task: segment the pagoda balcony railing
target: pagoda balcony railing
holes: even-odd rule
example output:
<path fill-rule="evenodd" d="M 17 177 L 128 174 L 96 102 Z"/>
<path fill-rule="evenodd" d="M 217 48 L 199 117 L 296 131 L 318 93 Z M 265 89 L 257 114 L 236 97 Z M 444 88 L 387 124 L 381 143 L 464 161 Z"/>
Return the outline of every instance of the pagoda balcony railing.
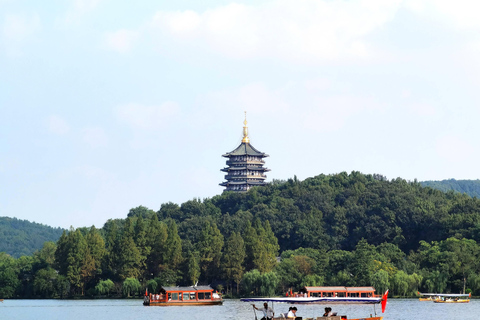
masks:
<path fill-rule="evenodd" d="M 263 174 L 261 175 L 225 175 L 224 179 L 225 178 L 227 180 L 243 179 L 247 178 L 248 179 L 262 179 L 262 180 L 267 178 L 267 176 Z"/>
<path fill-rule="evenodd" d="M 265 161 L 263 160 L 227 160 L 226 163 L 228 165 L 238 164 L 241 163 L 258 164 L 265 164 Z"/>

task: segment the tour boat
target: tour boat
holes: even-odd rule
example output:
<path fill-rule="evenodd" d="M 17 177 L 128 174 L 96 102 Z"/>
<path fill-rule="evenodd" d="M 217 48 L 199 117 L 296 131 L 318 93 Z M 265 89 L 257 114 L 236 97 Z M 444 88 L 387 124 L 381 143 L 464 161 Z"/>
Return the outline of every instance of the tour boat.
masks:
<path fill-rule="evenodd" d="M 162 287 L 157 294 L 146 292 L 143 304 L 146 306 L 175 306 L 198 305 L 221 305 L 223 301 L 222 297 L 209 286 L 193 286 L 189 287 Z"/>
<path fill-rule="evenodd" d="M 423 293 L 417 292 L 417 293 L 420 297 L 419 296 L 419 301 L 433 301 L 439 299 L 439 294 L 435 293 Z"/>
<path fill-rule="evenodd" d="M 273 302 L 295 304 L 321 304 L 325 305 L 338 304 L 381 304 L 383 314 L 385 311 L 388 294 L 388 289 L 382 297 L 373 296 L 361 296 L 361 295 L 361 291 L 367 287 L 356 287 L 361 289 L 357 292 L 360 296 L 337 296 L 342 293 L 338 290 L 344 290 L 344 287 L 304 287 L 311 290 L 310 291 L 293 294 L 289 294 L 289 296 L 283 297 L 251 298 L 242 298 L 241 301 L 246 302 L 264 302 L 273 304 Z M 370 320 L 382 320 L 384 317 L 375 315 L 375 316 L 364 317 L 360 318 L 347 318 L 347 316 L 342 315 L 340 316 L 320 317 L 311 318 L 311 319 L 322 320 L 339 320 L 343 319 L 354 320 L 359 320 L 367 318 Z M 332 292 L 333 296 L 321 296 L 309 296 L 309 292 L 311 293 L 316 289 L 311 288 L 317 288 L 320 290 L 327 290 L 334 288 Z M 275 320 L 285 319 L 284 314 L 279 317 L 274 317 Z M 355 295 L 353 290 L 351 295 Z M 317 291 L 320 292 L 327 292 L 325 291 Z M 303 319 L 310 319 L 307 317 Z"/>
<path fill-rule="evenodd" d="M 319 287 L 307 286 L 294 293 L 288 291 L 285 297 L 275 298 L 263 298 L 273 302 L 302 303 L 318 303 L 341 304 L 378 304 L 382 302 L 382 297 L 374 294 L 376 288 L 372 287 L 349 287 L 337 286 L 327 287 L 323 286 Z"/>
<path fill-rule="evenodd" d="M 438 299 L 433 300 L 434 303 L 466 303 L 470 302 L 470 300 L 471 294 L 438 294 Z"/>

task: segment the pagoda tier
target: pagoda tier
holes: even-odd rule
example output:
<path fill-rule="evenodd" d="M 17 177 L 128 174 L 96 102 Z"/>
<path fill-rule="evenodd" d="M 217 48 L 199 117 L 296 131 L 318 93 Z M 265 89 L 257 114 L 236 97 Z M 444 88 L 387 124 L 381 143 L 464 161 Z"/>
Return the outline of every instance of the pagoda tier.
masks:
<path fill-rule="evenodd" d="M 248 135 L 247 120 L 244 121 L 243 136 L 244 134 L 241 144 L 236 149 L 221 156 L 228 158 L 226 162 L 227 166 L 220 171 L 228 173 L 224 177 L 227 181 L 220 183 L 221 186 L 226 187 L 225 191 L 247 192 L 252 186 L 261 186 L 266 184 L 265 180 L 266 178 L 265 172 L 270 171 L 271 170 L 263 167 L 266 162 L 262 159 L 269 156 L 268 155 L 257 150 L 251 145 Z"/>

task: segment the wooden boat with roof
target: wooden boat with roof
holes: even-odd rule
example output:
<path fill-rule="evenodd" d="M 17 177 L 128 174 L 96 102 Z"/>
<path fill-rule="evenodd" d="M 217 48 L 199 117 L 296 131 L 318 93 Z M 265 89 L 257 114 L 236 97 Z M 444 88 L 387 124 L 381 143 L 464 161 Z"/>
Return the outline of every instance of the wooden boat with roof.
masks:
<path fill-rule="evenodd" d="M 222 297 L 209 286 L 193 286 L 189 287 L 161 287 L 158 293 L 146 293 L 143 304 L 146 306 L 170 306 L 203 305 L 221 305 L 223 301 Z"/>
<path fill-rule="evenodd" d="M 435 293 L 423 293 L 417 292 L 417 293 L 419 296 L 419 301 L 433 301 L 439 299 L 439 294 Z"/>
<path fill-rule="evenodd" d="M 329 302 L 333 304 L 373 304 L 380 303 L 382 297 L 375 294 L 375 288 L 370 286 L 368 287 L 354 287 L 332 286 L 329 287 L 325 286 L 307 286 L 302 288 L 296 296 L 296 297 L 319 298 L 328 298 Z"/>
<path fill-rule="evenodd" d="M 291 293 L 285 297 L 250 298 L 242 298 L 241 301 L 246 302 L 264 302 L 272 304 L 272 310 L 274 302 L 293 304 L 321 304 L 325 305 L 338 304 L 373 304 L 371 305 L 381 304 L 383 314 L 385 311 L 388 295 L 388 289 L 382 297 L 374 295 L 375 288 L 371 287 L 349 287 L 350 291 L 345 287 L 305 287 L 296 294 Z M 360 318 L 349 318 L 345 315 L 337 315 L 326 317 L 319 316 L 311 318 L 306 317 L 305 320 L 339 320 L 343 319 L 352 320 L 360 320 L 368 318 L 368 320 L 382 320 L 384 316 L 377 316 L 375 310 L 375 316 L 364 317 Z M 285 319 L 286 315 L 282 315 L 273 319 L 278 320 Z"/>
<path fill-rule="evenodd" d="M 438 294 L 438 299 L 433 300 L 434 303 L 468 303 L 470 302 L 471 294 Z"/>

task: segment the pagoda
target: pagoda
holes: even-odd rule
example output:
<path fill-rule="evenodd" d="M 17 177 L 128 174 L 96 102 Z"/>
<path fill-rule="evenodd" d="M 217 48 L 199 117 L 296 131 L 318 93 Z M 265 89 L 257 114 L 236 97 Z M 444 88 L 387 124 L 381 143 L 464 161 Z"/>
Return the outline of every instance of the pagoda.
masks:
<path fill-rule="evenodd" d="M 263 167 L 265 163 L 263 158 L 268 157 L 268 155 L 257 150 L 250 144 L 250 140 L 248 136 L 247 120 L 245 114 L 245 118 L 243 130 L 243 138 L 240 145 L 234 150 L 221 156 L 228 158 L 226 162 L 227 167 L 220 170 L 226 172 L 225 179 L 228 180 L 219 184 L 225 187 L 225 191 L 246 192 L 252 187 L 265 185 L 266 174 L 264 173 L 271 170 Z"/>

